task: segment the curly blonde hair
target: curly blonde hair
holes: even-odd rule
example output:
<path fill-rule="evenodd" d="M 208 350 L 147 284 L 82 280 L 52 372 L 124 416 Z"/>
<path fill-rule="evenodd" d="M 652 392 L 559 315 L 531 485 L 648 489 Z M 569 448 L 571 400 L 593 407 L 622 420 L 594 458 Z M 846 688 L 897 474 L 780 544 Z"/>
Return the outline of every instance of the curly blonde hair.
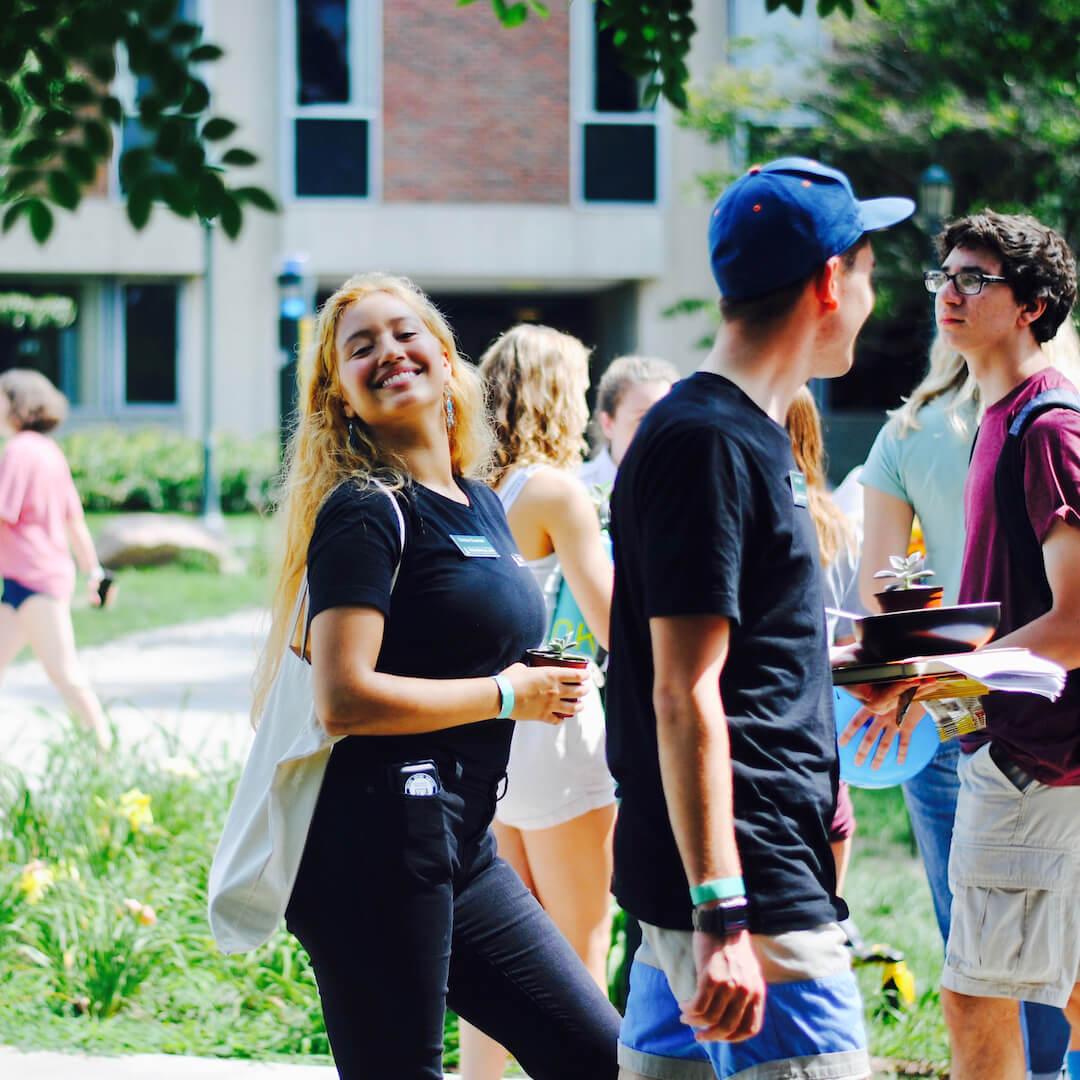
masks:
<path fill-rule="evenodd" d="M 512 467 L 542 463 L 562 468 L 575 468 L 581 463 L 587 446 L 584 435 L 589 417 L 585 395 L 589 384 L 589 349 L 575 337 L 542 325 L 520 324 L 504 332 L 485 352 L 480 363 L 496 441 L 492 482 L 497 485 Z"/>
<path fill-rule="evenodd" d="M 305 573 L 307 551 L 318 512 L 330 493 L 346 480 L 366 484 L 376 477 L 393 489 L 404 489 L 411 480 L 402 460 L 378 444 L 374 431 L 355 421 L 351 442 L 339 377 L 336 338 L 340 320 L 349 307 L 375 293 L 385 293 L 408 305 L 436 338 L 449 359 L 451 370 L 446 390 L 453 402 L 454 423 L 447 428 L 453 472 L 461 476 L 485 476 L 489 466 L 492 441 L 484 410 L 483 391 L 478 372 L 458 352 L 450 326 L 428 297 L 408 279 L 383 273 L 370 273 L 349 278 L 325 303 L 319 313 L 313 348 L 300 367 L 299 417 L 286 454 L 281 510 L 285 535 L 272 605 L 270 630 L 255 673 L 252 718 L 257 722 L 292 632 L 290 620 Z"/>

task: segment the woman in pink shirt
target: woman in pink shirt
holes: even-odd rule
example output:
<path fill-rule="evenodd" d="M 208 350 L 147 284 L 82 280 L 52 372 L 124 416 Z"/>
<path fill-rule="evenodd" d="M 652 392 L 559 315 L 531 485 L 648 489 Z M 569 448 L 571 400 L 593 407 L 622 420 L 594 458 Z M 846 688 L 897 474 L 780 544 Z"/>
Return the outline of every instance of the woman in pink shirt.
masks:
<path fill-rule="evenodd" d="M 100 605 L 99 587 L 104 578 L 66 460 L 56 443 L 47 436 L 67 415 L 68 400 L 42 375 L 32 370 L 12 369 L 0 375 L 0 437 L 9 437 L 0 459 L 0 576 L 4 581 L 0 606 L 0 677 L 25 643 L 30 645 L 76 719 L 93 733 L 102 747 L 109 743 L 105 716 L 77 657 L 69 605 L 76 578 L 71 551 L 87 577 L 91 605 Z"/>

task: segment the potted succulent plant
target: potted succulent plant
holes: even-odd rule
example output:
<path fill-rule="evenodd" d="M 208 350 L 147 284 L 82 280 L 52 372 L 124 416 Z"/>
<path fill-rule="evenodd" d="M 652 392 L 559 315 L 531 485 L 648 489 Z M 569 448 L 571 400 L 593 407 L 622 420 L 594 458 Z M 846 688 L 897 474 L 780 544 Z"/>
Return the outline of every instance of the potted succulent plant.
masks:
<path fill-rule="evenodd" d="M 884 613 L 941 607 L 943 587 L 927 584 L 924 579 L 934 576 L 934 571 L 925 568 L 925 556 L 920 552 L 915 552 L 907 556 L 890 556 L 890 569 L 879 570 L 874 575 L 874 579 L 892 579 L 892 583 L 875 595 Z"/>
<path fill-rule="evenodd" d="M 563 637 L 554 637 L 544 647 L 526 650 L 524 663 L 529 667 L 544 666 L 551 666 L 580 669 L 588 668 L 590 661 L 589 657 L 572 652 L 580 644 L 571 633 Z"/>

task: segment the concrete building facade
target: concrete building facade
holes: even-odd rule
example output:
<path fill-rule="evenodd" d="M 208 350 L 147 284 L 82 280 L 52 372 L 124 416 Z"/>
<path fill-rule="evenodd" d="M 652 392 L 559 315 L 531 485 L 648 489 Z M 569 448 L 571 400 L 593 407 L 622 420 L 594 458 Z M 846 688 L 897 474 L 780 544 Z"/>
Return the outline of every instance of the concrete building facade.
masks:
<path fill-rule="evenodd" d="M 137 233 L 127 222 L 115 165 L 75 214 L 61 214 L 51 241 L 40 248 L 20 226 L 0 242 L 0 367 L 39 366 L 71 396 L 74 423 L 162 424 L 196 433 L 202 429 L 208 378 L 214 429 L 250 435 L 273 429 L 278 419 L 277 274 L 286 255 L 303 254 L 316 296 L 324 296 L 352 273 L 372 268 L 407 274 L 446 309 L 467 353 L 476 358 L 496 333 L 518 319 L 545 321 L 577 334 L 595 348 L 598 369 L 621 351 L 655 352 L 689 371 L 702 355 L 693 346 L 708 326 L 707 318 L 665 318 L 664 311 L 680 299 L 712 294 L 704 236 L 709 203 L 693 178 L 717 165 L 719 151 L 677 125 L 668 107 L 640 108 L 636 85 L 620 68 L 591 3 L 552 4 L 550 18 L 505 30 L 484 2 L 459 9 L 452 0 L 183 0 L 183 13 L 200 21 L 227 55 L 206 69 L 216 112 L 240 123 L 236 141 L 260 155 L 257 167 L 234 171 L 232 183 L 256 183 L 276 195 L 281 213 L 246 212 L 244 230 L 235 243 L 156 207 L 148 227 Z M 726 5 L 700 4 L 693 68 L 702 74 L 725 61 Z M 134 103 L 139 85 L 121 76 L 119 90 Z M 137 124 L 127 124 L 118 143 L 140 138 Z"/>

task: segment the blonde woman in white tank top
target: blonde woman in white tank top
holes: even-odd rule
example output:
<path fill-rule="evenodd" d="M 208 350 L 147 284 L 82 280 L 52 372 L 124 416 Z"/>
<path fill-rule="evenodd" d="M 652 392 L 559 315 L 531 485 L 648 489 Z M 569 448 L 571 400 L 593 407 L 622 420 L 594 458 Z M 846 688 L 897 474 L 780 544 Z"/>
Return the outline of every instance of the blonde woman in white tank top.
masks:
<path fill-rule="evenodd" d="M 607 648 L 613 572 L 603 546 L 597 513 L 576 472 L 581 463 L 587 422 L 588 350 L 577 339 L 544 326 L 520 325 L 504 333 L 487 351 L 480 362 L 497 439 L 494 481 L 519 550 L 545 594 L 549 627 L 563 575 L 598 643 Z M 512 865 L 543 905 L 602 988 L 606 988 L 606 960 L 610 939 L 610 887 L 615 806 L 614 784 L 606 765 L 603 712 L 598 692 L 592 692 L 582 713 L 558 727 L 525 724 L 516 729 L 508 770 L 507 790 L 497 809 L 493 826 L 501 857 Z M 504 1074 L 505 1052 L 490 1038 L 461 1022 L 462 1080 L 496 1080 Z M 541 739 L 521 738 L 525 727 L 546 728 Z"/>

